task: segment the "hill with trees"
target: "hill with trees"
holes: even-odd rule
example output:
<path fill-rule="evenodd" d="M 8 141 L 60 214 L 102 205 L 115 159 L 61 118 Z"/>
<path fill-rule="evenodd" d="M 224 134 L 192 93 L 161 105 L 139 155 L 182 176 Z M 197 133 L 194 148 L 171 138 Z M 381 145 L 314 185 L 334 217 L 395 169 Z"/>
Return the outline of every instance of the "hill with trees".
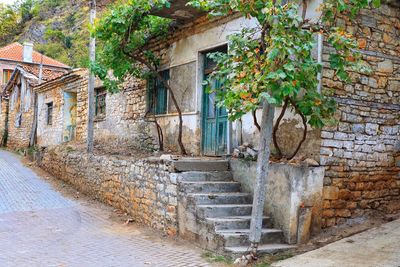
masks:
<path fill-rule="evenodd" d="M 29 41 L 34 43 L 35 49 L 72 67 L 88 67 L 88 53 L 89 31 L 88 27 L 89 19 L 89 6 L 88 1 L 82 0 L 20 0 L 12 5 L 8 5 L 0 4 L 0 47 L 15 41 L 22 42 Z M 98 5 L 100 12 L 111 1 L 109 0 L 98 1 Z"/>

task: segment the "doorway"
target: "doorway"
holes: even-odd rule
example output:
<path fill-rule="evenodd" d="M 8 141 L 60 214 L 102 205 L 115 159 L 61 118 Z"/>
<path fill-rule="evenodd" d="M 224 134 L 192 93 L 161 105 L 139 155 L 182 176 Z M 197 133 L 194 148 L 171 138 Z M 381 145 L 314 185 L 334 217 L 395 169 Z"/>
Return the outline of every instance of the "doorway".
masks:
<path fill-rule="evenodd" d="M 77 107 L 77 93 L 69 92 L 64 92 L 64 116 L 63 120 L 64 125 L 63 132 L 63 142 L 69 142 L 75 140 L 76 132 Z"/>
<path fill-rule="evenodd" d="M 214 91 L 221 89 L 221 81 L 213 80 L 211 84 L 212 93 L 207 90 L 206 86 L 203 86 L 202 125 L 202 145 L 203 155 L 208 156 L 221 156 L 227 154 L 227 145 L 228 123 L 228 113 L 226 109 L 217 105 L 216 93 Z M 208 55 L 215 52 L 221 52 L 226 53 L 228 47 L 224 46 L 204 53 L 204 69 L 203 74 L 204 80 L 207 80 L 216 67 L 216 62 L 209 58 Z"/>

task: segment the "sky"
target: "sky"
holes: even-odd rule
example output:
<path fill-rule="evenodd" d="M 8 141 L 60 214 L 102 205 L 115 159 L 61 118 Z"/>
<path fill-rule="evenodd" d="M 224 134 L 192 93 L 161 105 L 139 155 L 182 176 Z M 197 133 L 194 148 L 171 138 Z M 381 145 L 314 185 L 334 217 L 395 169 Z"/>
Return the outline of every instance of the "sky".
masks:
<path fill-rule="evenodd" d="M 0 3 L 11 4 L 17 1 L 15 0 L 0 0 Z"/>

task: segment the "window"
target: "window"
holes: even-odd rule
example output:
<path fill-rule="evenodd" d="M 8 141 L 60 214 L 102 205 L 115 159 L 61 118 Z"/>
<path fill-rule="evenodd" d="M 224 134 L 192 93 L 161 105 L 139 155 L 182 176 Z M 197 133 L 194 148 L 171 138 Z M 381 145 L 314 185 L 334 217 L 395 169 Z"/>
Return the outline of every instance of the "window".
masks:
<path fill-rule="evenodd" d="M 48 103 L 46 104 L 47 106 L 47 125 L 52 125 L 53 117 L 53 102 Z"/>
<path fill-rule="evenodd" d="M 95 116 L 97 116 L 101 117 L 106 115 L 106 97 L 107 93 L 104 87 L 100 88 L 96 88 L 95 91 L 95 105 L 96 103 L 95 110 Z"/>
<path fill-rule="evenodd" d="M 3 69 L 3 80 L 2 78 L 3 85 L 7 84 L 10 79 L 13 72 L 13 70 L 9 70 L 5 69 L 4 71 Z"/>
<path fill-rule="evenodd" d="M 168 95 L 167 90 L 163 84 L 160 79 L 154 78 L 150 78 L 148 81 L 148 111 L 154 114 L 166 114 L 167 112 L 167 105 Z M 168 81 L 170 77 L 170 75 L 169 70 L 165 70 L 160 73 L 163 78 L 164 79 Z"/>

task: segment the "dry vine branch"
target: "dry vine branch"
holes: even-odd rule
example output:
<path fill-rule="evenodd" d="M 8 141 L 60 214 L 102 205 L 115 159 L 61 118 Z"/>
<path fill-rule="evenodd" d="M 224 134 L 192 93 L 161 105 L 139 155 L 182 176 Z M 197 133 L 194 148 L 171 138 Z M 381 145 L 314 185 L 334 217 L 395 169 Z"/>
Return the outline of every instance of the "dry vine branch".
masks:
<path fill-rule="evenodd" d="M 138 62 L 149 69 L 162 83 L 169 93 L 172 101 L 177 111 L 179 119 L 178 138 L 178 142 L 182 155 L 188 155 L 182 141 L 183 123 L 182 112 L 177 102 L 174 92 L 168 82 L 162 76 L 158 71 L 156 67 L 155 67 L 144 58 L 140 56 L 144 56 L 144 52 L 139 49 L 134 53 L 130 53 L 125 50 L 129 40 L 130 36 L 133 31 L 133 28 L 129 28 L 131 29 L 125 33 L 125 37 L 121 45 L 122 50 L 124 54 Z"/>
<path fill-rule="evenodd" d="M 253 121 L 253 122 L 256 127 L 258 130 L 259 132 L 261 129 L 261 127 L 258 122 L 256 114 L 256 112 L 258 111 L 254 110 L 252 111 Z"/>
<path fill-rule="evenodd" d="M 160 151 L 164 151 L 164 138 L 161 126 L 160 125 L 157 120 L 157 118 L 154 112 L 153 113 L 150 111 L 154 108 L 154 104 L 155 104 L 157 100 L 157 97 L 154 93 L 151 105 L 147 112 L 146 112 L 145 116 L 146 118 L 148 114 L 152 114 L 153 115 L 153 119 L 155 120 L 151 121 L 149 119 L 149 122 L 154 122 L 156 127 L 158 137 L 159 145 L 159 149 Z M 154 87 L 153 89 L 155 89 Z"/>
<path fill-rule="evenodd" d="M 289 100 L 291 104 L 295 109 L 297 113 L 301 116 L 303 123 L 304 129 L 303 133 L 303 137 L 296 149 L 292 156 L 287 159 L 290 160 L 294 158 L 300 149 L 302 145 L 305 141 L 307 136 L 308 127 L 307 122 L 307 120 L 303 113 L 299 110 L 296 104 L 293 99 L 289 98 Z"/>
<path fill-rule="evenodd" d="M 282 110 L 274 126 L 273 133 L 273 142 L 276 149 L 278 153 L 278 157 L 282 158 L 283 154 L 278 142 L 277 137 L 277 133 L 279 129 L 280 123 L 283 118 L 285 113 L 286 113 L 289 103 L 292 105 L 298 115 L 302 118 L 303 126 L 304 126 L 302 139 L 296 148 L 295 152 L 289 157 L 285 158 L 289 160 L 293 159 L 296 156 L 305 140 L 306 140 L 307 134 L 308 129 L 307 120 L 303 113 L 299 110 L 294 100 L 289 97 L 287 97 L 282 108 Z"/>
<path fill-rule="evenodd" d="M 280 123 L 286 112 L 289 102 L 289 98 L 286 98 L 280 114 L 274 126 L 273 131 L 273 142 L 276 149 L 278 153 L 278 157 L 280 157 L 280 159 L 283 155 L 277 140 L 277 132 L 279 128 Z"/>

